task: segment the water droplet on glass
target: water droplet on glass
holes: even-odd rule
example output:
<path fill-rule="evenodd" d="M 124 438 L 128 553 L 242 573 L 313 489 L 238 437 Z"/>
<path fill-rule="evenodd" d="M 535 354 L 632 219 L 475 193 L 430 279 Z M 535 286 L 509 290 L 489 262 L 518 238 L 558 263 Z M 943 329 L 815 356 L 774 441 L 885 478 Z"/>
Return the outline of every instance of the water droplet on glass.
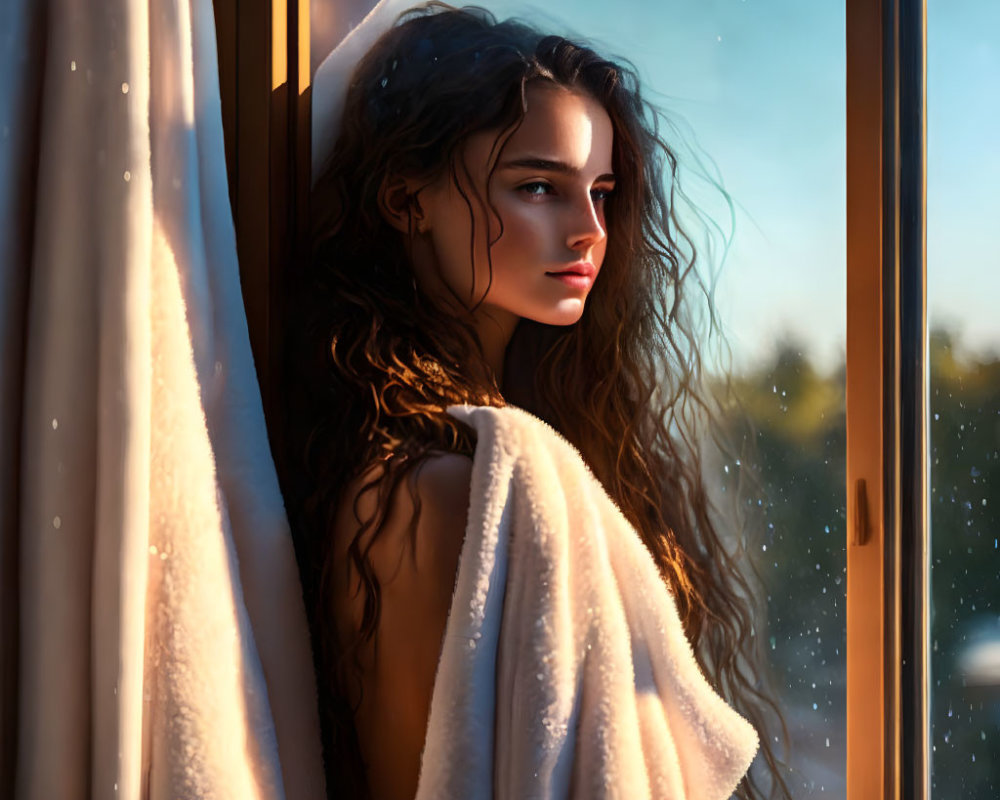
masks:
<path fill-rule="evenodd" d="M 60 529 L 61 527 L 61 519 L 58 515 L 53 518 L 52 524 L 55 529 Z"/>
<path fill-rule="evenodd" d="M 384 77 L 383 77 L 380 82 L 381 87 L 384 88 L 387 86 L 388 82 L 388 78 Z"/>
<path fill-rule="evenodd" d="M 127 82 L 123 82 L 121 86 L 121 90 L 123 94 L 128 94 L 129 90 L 129 85 Z"/>
<path fill-rule="evenodd" d="M 123 175 L 124 181 L 129 182 L 131 178 L 131 174 L 130 171 L 126 170 Z"/>
<path fill-rule="evenodd" d="M 52 429 L 55 430 L 58 428 L 58 420 L 54 417 L 51 422 Z"/>
<path fill-rule="evenodd" d="M 70 69 L 75 72 L 77 68 L 76 62 L 74 59 L 70 64 Z"/>
<path fill-rule="evenodd" d="M 157 555 L 158 551 L 157 547 L 154 545 L 150 545 L 149 550 L 150 554 L 155 555 Z"/>

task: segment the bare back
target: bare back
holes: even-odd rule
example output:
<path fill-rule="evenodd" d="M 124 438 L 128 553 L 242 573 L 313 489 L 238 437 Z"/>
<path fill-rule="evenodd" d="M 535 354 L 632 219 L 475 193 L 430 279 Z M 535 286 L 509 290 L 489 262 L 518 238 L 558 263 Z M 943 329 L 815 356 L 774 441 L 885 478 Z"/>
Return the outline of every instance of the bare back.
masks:
<path fill-rule="evenodd" d="M 354 719 L 373 800 L 412 800 L 416 790 L 433 686 L 466 527 L 472 460 L 464 455 L 435 451 L 417 469 L 414 493 L 420 508 L 416 531 L 409 531 L 416 504 L 404 478 L 390 497 L 385 524 L 368 553 L 381 588 L 381 612 L 374 648 L 370 641 L 362 653 L 362 700 Z M 338 564 L 345 564 L 348 545 L 361 527 L 351 507 L 358 497 L 358 514 L 363 521 L 374 512 L 377 493 L 374 488 L 358 495 L 365 483 L 382 474 L 384 466 L 378 462 L 348 486 L 339 505 L 333 534 Z M 352 633 L 360 628 L 364 598 L 358 574 L 352 565 L 346 581 L 341 569 L 333 586 L 338 630 Z M 370 540 L 372 531 L 366 531 L 361 550 Z"/>

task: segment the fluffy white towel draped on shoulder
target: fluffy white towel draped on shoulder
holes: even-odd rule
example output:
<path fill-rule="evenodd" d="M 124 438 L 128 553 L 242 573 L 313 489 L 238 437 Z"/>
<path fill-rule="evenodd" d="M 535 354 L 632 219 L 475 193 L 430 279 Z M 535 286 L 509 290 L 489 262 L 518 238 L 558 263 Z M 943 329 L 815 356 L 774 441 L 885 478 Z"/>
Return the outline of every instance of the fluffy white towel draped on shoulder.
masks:
<path fill-rule="evenodd" d="M 748 768 L 759 744 L 755 730 L 717 695 L 699 670 L 670 594 L 639 537 L 585 465 L 577 451 L 545 423 L 517 408 L 454 406 L 448 412 L 477 430 L 467 531 L 432 698 L 417 800 L 463 799 L 588 798 L 725 800 Z"/>

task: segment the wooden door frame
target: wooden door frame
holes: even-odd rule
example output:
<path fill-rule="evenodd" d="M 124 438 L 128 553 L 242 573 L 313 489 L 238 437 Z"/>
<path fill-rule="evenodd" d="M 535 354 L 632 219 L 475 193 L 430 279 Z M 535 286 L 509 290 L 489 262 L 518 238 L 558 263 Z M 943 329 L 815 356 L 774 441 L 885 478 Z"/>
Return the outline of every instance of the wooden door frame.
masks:
<path fill-rule="evenodd" d="M 296 267 L 304 263 L 308 248 L 307 231 L 310 178 L 310 126 L 311 88 L 309 0 L 214 0 L 223 120 L 229 188 L 235 226 L 241 283 L 251 343 L 272 450 L 280 478 L 284 473 L 284 410 L 282 392 L 285 300 Z"/>

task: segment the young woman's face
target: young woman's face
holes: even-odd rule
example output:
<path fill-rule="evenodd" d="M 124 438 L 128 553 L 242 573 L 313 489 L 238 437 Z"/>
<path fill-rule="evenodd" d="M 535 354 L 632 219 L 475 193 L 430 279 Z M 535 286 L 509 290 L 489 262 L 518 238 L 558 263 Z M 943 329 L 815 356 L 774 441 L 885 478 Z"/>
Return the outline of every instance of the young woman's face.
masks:
<path fill-rule="evenodd" d="M 470 307 L 483 300 L 479 310 L 506 326 L 523 317 L 554 326 L 578 322 L 586 299 L 604 259 L 607 242 L 604 206 L 615 181 L 612 171 L 613 126 L 605 109 L 591 95 L 543 84 L 530 84 L 526 90 L 527 110 L 523 122 L 503 148 L 487 190 L 491 153 L 499 131 L 484 131 L 470 136 L 458 165 L 457 184 L 450 174 L 418 193 L 425 229 L 430 239 L 430 258 L 414 266 L 425 291 L 442 280 Z"/>

